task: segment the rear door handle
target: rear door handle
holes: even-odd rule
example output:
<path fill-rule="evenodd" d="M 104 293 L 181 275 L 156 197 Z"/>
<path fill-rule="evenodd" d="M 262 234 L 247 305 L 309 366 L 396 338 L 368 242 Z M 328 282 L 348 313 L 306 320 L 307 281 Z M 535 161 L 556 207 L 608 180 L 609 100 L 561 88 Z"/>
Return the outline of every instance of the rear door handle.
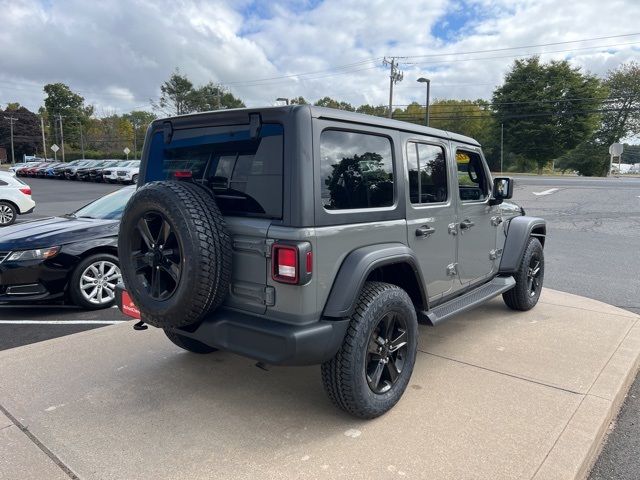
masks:
<path fill-rule="evenodd" d="M 426 237 L 434 233 L 435 233 L 435 228 L 431 227 L 428 226 L 428 225 L 424 225 L 416 229 L 415 234 L 418 237 Z"/>
<path fill-rule="evenodd" d="M 464 230 L 465 229 L 469 229 L 475 225 L 475 223 L 469 219 L 467 219 L 461 222 L 460 223 L 460 228 Z"/>

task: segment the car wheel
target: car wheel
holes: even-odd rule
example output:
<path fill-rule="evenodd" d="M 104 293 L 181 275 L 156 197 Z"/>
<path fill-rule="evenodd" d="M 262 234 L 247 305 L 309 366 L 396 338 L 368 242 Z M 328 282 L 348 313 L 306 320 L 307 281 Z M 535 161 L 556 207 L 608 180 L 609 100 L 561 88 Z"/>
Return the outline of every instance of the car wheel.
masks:
<path fill-rule="evenodd" d="M 89 256 L 79 263 L 74 270 L 70 280 L 69 291 L 70 296 L 73 302 L 77 305 L 84 308 L 93 310 L 111 307 L 115 301 L 115 287 L 121 280 L 121 273 L 118 258 L 110 254 L 103 253 Z"/>
<path fill-rule="evenodd" d="M 167 329 L 163 329 L 166 335 L 170 341 L 179 347 L 185 350 L 193 353 L 202 354 L 206 354 L 214 352 L 218 350 L 203 343 L 189 337 L 179 334 L 174 331 Z"/>
<path fill-rule="evenodd" d="M 357 417 L 368 419 L 377 417 L 388 411 L 399 401 L 407 386 L 411 376 L 416 358 L 418 329 L 415 308 L 408 294 L 402 289 L 394 285 L 378 282 L 367 282 L 361 293 L 342 345 L 333 359 L 322 364 L 321 370 L 323 385 L 331 401 L 339 408 Z"/>
<path fill-rule="evenodd" d="M 539 299 L 543 284 L 544 276 L 544 259 L 543 248 L 540 242 L 537 238 L 531 237 L 528 241 L 518 270 L 514 275 L 516 282 L 516 286 L 503 294 L 503 300 L 508 307 L 515 310 L 524 311 L 532 309 L 537 303 Z"/>
<path fill-rule="evenodd" d="M 131 184 L 137 184 L 138 180 L 138 176 L 137 174 L 132 176 Z"/>
<path fill-rule="evenodd" d="M 16 221 L 17 213 L 16 208 L 11 204 L 7 202 L 0 202 L 0 226 L 7 226 L 12 224 Z"/>
<path fill-rule="evenodd" d="M 149 183 L 138 189 L 127 203 L 122 217 L 118 246 L 124 281 L 133 300 L 142 313 L 146 323 L 163 328 L 175 328 L 198 323 L 203 316 L 220 306 L 228 293 L 230 284 L 232 248 L 231 239 L 226 230 L 225 222 L 212 193 L 204 187 L 188 182 L 164 181 Z"/>

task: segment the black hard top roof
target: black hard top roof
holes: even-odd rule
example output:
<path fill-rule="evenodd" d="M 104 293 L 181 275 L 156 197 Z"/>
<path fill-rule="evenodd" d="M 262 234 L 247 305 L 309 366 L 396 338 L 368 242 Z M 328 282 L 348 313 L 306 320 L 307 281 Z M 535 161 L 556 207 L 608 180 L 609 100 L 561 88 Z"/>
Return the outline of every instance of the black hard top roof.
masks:
<path fill-rule="evenodd" d="M 191 123 L 195 120 L 202 120 L 202 117 L 214 117 L 225 115 L 237 116 L 238 114 L 245 115 L 263 112 L 289 114 L 296 110 L 309 109 L 312 117 L 372 126 L 425 135 L 447 139 L 476 146 L 480 145 L 476 140 L 470 137 L 447 131 L 419 125 L 407 122 L 331 108 L 308 105 L 291 105 L 289 106 L 274 106 L 220 110 L 183 115 L 155 120 L 153 123 L 158 126 L 167 120 L 175 121 L 180 124 L 185 123 Z"/>

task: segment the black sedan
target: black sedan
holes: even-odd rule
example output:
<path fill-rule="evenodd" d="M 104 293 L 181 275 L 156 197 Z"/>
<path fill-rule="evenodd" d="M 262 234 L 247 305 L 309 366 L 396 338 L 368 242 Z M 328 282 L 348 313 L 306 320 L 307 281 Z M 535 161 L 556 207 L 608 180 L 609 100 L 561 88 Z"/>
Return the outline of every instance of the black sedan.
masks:
<path fill-rule="evenodd" d="M 117 253 L 117 237 L 119 229 L 119 220 L 126 204 L 136 187 L 126 187 L 101 198 L 70 214 L 60 217 L 47 218 L 3 228 L 0 238 L 0 302 L 26 302 L 60 300 L 69 301 L 88 310 L 110 307 L 114 302 L 114 288 L 121 278 Z"/>

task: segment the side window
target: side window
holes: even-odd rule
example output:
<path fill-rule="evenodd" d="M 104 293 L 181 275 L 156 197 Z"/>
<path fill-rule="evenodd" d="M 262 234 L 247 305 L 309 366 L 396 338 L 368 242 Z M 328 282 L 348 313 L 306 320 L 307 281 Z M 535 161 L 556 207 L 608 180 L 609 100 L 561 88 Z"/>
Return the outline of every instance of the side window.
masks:
<path fill-rule="evenodd" d="M 325 129 L 320 136 L 321 201 L 326 210 L 339 210 L 386 207 L 394 205 L 394 184 L 392 146 L 389 138 L 376 135 Z"/>
<path fill-rule="evenodd" d="M 488 196 L 489 192 L 487 175 L 486 175 L 481 156 L 476 152 L 461 150 L 457 150 L 456 155 L 456 160 L 458 176 L 459 192 L 461 201 L 484 201 Z"/>
<path fill-rule="evenodd" d="M 410 200 L 412 204 L 420 204 L 439 203 L 446 202 L 448 197 L 447 178 L 447 169 L 444 149 L 440 146 L 414 142 L 408 142 L 407 149 Z"/>

